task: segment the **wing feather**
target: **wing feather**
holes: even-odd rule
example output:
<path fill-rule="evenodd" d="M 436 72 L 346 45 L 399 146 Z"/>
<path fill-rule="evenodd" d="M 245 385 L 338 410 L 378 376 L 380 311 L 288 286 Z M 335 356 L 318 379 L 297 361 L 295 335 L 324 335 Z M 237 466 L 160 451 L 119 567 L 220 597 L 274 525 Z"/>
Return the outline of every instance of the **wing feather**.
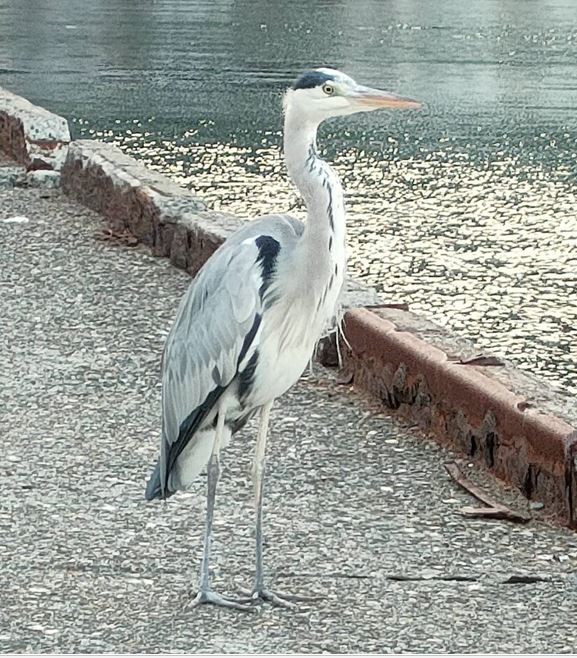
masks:
<path fill-rule="evenodd" d="M 241 362 L 245 362 L 254 352 L 258 340 L 262 303 L 259 293 L 262 282 L 262 271 L 258 263 L 259 249 L 253 240 L 247 241 L 216 253 L 191 284 L 179 307 L 173 327 L 167 339 L 163 356 L 162 395 L 163 432 L 160 461 L 160 479 L 164 492 L 170 471 L 179 455 L 194 437 L 196 431 L 214 407 L 220 396 L 238 373 Z"/>
<path fill-rule="evenodd" d="M 258 345 L 262 305 L 261 295 L 264 278 L 257 240 L 263 236 L 276 240 L 286 255 L 295 246 L 305 227 L 298 219 L 285 215 L 267 215 L 251 222 L 231 236 L 208 261 L 191 284 L 178 309 L 176 319 L 165 346 L 162 365 L 162 409 L 163 419 L 160 456 L 146 489 L 146 499 L 169 496 L 172 492 L 168 490 L 168 476 L 178 456 L 190 441 L 199 441 L 197 430 L 216 405 L 220 395 L 239 372 L 251 367 L 251 360 Z"/>

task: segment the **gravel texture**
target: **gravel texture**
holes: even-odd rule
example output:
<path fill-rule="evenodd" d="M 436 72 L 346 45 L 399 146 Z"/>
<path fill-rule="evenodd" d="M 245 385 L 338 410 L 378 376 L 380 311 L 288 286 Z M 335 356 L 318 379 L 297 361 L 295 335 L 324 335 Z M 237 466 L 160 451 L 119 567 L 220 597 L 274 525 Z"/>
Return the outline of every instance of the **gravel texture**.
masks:
<path fill-rule="evenodd" d="M 297 593 L 320 593 L 326 598 L 291 612 L 265 605 L 254 614 L 188 605 L 199 565 L 204 502 L 204 482 L 165 503 L 145 503 L 143 495 L 145 479 L 156 453 L 159 424 L 159 363 L 162 343 L 189 277 L 139 247 L 129 247 L 121 240 L 101 240 L 101 218 L 50 190 L 0 189 L 0 650 L 4 652 L 433 652 L 569 652 L 577 646 L 575 627 L 577 536 L 535 520 L 526 526 L 466 519 L 458 511 L 474 502 L 448 479 L 442 464 L 452 455 L 388 418 L 325 371 L 315 369 L 278 403 L 272 418 L 265 511 L 265 561 L 271 586 Z M 226 449 L 216 517 L 213 567 L 215 590 L 231 592 L 250 583 L 253 565 L 252 511 L 249 473 L 254 427 L 250 427 Z M 494 495 L 515 505 L 523 503 L 482 474 L 476 474 Z"/>

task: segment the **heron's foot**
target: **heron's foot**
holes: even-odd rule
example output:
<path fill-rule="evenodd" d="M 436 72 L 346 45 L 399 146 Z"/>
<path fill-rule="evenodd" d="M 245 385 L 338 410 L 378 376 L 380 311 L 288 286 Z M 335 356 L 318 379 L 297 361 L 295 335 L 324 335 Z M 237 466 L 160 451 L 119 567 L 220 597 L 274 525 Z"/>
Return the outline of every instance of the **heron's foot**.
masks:
<path fill-rule="evenodd" d="M 190 607 L 194 608 L 202 604 L 211 604 L 223 607 L 246 611 L 253 611 L 254 607 L 251 600 L 250 602 L 247 598 L 237 598 L 221 595 L 211 590 L 200 590 L 190 604 Z"/>
<path fill-rule="evenodd" d="M 291 609 L 297 608 L 297 604 L 303 602 L 311 602 L 320 600 L 323 597 L 309 597 L 301 596 L 280 592 L 274 592 L 265 588 L 256 588 L 251 591 L 241 590 L 242 594 L 247 595 L 245 601 L 251 601 L 254 606 L 267 601 L 276 607 L 281 607 Z"/>

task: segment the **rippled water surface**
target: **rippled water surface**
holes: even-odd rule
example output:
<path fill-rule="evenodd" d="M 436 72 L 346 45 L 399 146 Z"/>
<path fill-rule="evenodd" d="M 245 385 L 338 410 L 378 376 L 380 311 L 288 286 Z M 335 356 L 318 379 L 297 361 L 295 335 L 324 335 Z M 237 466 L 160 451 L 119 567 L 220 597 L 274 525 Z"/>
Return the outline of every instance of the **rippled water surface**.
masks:
<path fill-rule="evenodd" d="M 165 0 L 0 0 L 0 83 L 72 119 L 75 136 L 95 136 L 116 142 L 122 149 L 197 191 L 211 206 L 248 216 L 291 208 L 297 199 L 282 166 L 280 100 L 283 90 L 301 69 L 324 64 L 341 68 L 362 82 L 416 97 L 427 103 L 424 112 L 379 113 L 332 121 L 321 129 L 320 145 L 342 176 L 348 198 L 351 272 L 381 290 L 389 301 L 408 301 L 410 307 L 472 339 L 485 351 L 504 356 L 577 394 L 577 222 L 575 186 L 577 165 L 577 10 L 574 0 L 420 0 L 217 1 Z"/>

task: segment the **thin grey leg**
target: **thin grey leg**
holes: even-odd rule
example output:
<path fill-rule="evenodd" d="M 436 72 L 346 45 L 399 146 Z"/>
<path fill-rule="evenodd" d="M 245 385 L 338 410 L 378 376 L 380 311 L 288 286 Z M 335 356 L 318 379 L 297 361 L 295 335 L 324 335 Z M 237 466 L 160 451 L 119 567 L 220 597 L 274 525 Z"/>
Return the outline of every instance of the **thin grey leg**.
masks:
<path fill-rule="evenodd" d="M 212 530 L 217 486 L 220 475 L 220 452 L 224 429 L 225 411 L 221 408 L 218 415 L 214 445 L 207 469 L 207 506 L 202 558 L 200 571 L 199 590 L 192 603 L 193 607 L 202 603 L 207 603 L 244 610 L 252 610 L 251 606 L 242 604 L 240 600 L 223 596 L 212 591 L 210 587 L 209 570 Z"/>
<path fill-rule="evenodd" d="M 273 403 L 272 401 L 262 408 L 261 413 L 253 466 L 253 480 L 255 500 L 256 526 L 256 557 L 255 592 L 262 592 L 264 588 L 263 557 L 263 539 L 262 528 L 263 506 L 264 479 L 266 463 L 266 457 L 265 457 L 270 411 Z"/>
<path fill-rule="evenodd" d="M 201 591 L 209 589 L 209 567 L 211 544 L 213 520 L 217 485 L 220 477 L 220 459 L 218 454 L 213 451 L 207 469 L 207 502 L 206 519 L 204 535 L 203 550 L 200 573 L 200 578 L 199 582 Z"/>
<path fill-rule="evenodd" d="M 274 605 L 289 608 L 295 607 L 294 601 L 309 601 L 313 599 L 281 593 L 275 593 L 265 588 L 264 583 L 263 554 L 263 502 L 264 480 L 266 461 L 265 455 L 270 413 L 273 402 L 271 402 L 261 408 L 260 420 L 253 466 L 253 480 L 255 496 L 256 530 L 256 563 L 254 587 L 252 592 L 247 593 L 253 601 L 269 601 Z"/>

